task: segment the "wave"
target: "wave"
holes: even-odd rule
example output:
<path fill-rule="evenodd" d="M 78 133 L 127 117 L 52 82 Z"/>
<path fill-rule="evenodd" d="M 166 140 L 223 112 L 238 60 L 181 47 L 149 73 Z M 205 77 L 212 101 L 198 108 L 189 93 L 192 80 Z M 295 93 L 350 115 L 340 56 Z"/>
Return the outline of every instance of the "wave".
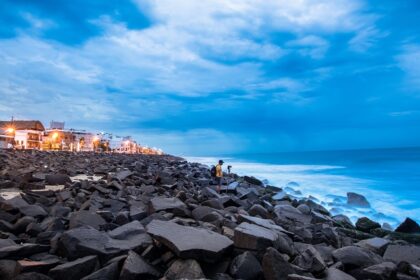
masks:
<path fill-rule="evenodd" d="M 361 178 L 340 174 L 340 172 L 345 170 L 346 166 L 326 165 L 284 164 L 271 164 L 241 161 L 234 158 L 223 158 L 227 165 L 233 165 L 232 172 L 241 175 L 250 175 L 262 180 L 271 185 L 286 188 L 286 192 L 298 198 L 310 197 L 314 200 L 316 200 L 329 210 L 334 215 L 339 214 L 343 214 L 347 216 L 355 223 L 358 218 L 365 216 L 380 223 L 387 223 L 394 227 L 407 217 L 420 221 L 420 208 L 414 207 L 417 203 L 413 200 L 406 197 L 399 197 L 397 193 L 388 192 L 377 189 L 377 182 L 374 180 Z M 351 191 L 364 195 L 371 204 L 371 208 L 361 208 L 349 207 L 346 203 L 346 194 Z M 184 157 L 189 161 L 196 162 L 210 166 L 217 163 L 218 158 L 214 157 Z"/>

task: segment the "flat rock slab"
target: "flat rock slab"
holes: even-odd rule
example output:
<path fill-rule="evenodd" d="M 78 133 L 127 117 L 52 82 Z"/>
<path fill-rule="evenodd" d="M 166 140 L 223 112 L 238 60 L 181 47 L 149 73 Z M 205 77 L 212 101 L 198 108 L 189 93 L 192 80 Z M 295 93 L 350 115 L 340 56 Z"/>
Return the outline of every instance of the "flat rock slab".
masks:
<path fill-rule="evenodd" d="M 49 271 L 49 276 L 54 279 L 65 280 L 69 280 L 80 279 L 85 276 L 93 272 L 99 265 L 97 256 L 85 256 L 87 257 L 80 258 L 70 262 L 59 265 Z"/>
<path fill-rule="evenodd" d="M 276 224 L 270 219 L 265 219 L 251 216 L 240 214 L 238 220 L 241 222 L 246 222 L 254 224 L 270 229 L 282 232 L 292 236 L 294 235 L 293 233 L 286 230 L 282 227 Z"/>
<path fill-rule="evenodd" d="M 83 210 L 82 210 L 72 213 L 72 214 L 70 218 L 69 229 L 71 229 L 87 225 L 95 228 L 98 229 L 102 226 L 106 224 L 106 221 L 99 215 L 95 213 L 89 211 Z"/>
<path fill-rule="evenodd" d="M 234 233 L 234 241 L 235 247 L 251 250 L 262 250 L 268 247 L 273 246 L 276 241 L 279 237 L 279 234 L 273 230 L 271 230 L 261 226 L 244 222 L 235 228 Z"/>
<path fill-rule="evenodd" d="M 118 239 L 125 239 L 131 236 L 138 234 L 145 233 L 145 229 L 143 225 L 138 221 L 133 221 L 131 222 L 126 224 L 122 226 L 116 228 L 109 232 L 108 233 L 111 238 Z"/>
<path fill-rule="evenodd" d="M 180 208 L 185 209 L 187 208 L 185 204 L 180 200 L 177 198 L 173 197 L 169 198 L 165 197 L 156 197 L 152 199 L 151 198 L 149 205 L 149 211 L 152 213 L 161 211 L 165 211 L 172 210 L 176 208 Z"/>
<path fill-rule="evenodd" d="M 345 266 L 362 267 L 366 267 L 377 264 L 382 262 L 382 258 L 378 255 L 366 249 L 355 246 L 347 246 L 336 250 L 332 253 L 334 258 L 338 261 L 341 261 Z"/>
<path fill-rule="evenodd" d="M 119 280 L 144 279 L 154 279 L 159 277 L 160 275 L 159 271 L 158 271 L 144 260 L 144 259 L 134 252 L 130 251 L 126 259 L 122 268 L 121 274 Z"/>
<path fill-rule="evenodd" d="M 210 262 L 216 261 L 232 247 L 233 241 L 222 235 L 206 229 L 183 226 L 168 221 L 154 220 L 147 225 L 147 232 L 153 236 L 157 240 L 163 243 L 173 251 L 180 257 L 186 259 L 190 258 Z"/>
<path fill-rule="evenodd" d="M 35 244 L 28 243 L 21 245 L 15 245 L 4 247 L 0 249 L 0 259 L 19 259 L 28 257 L 35 254 L 43 252 L 47 252 L 50 248 L 50 247 L 51 246 Z"/>
<path fill-rule="evenodd" d="M 389 245 L 386 250 L 383 256 L 385 260 L 394 261 L 392 262 L 398 263 L 402 261 L 404 261 L 420 266 L 420 247 L 418 246 L 406 245 Z"/>
<path fill-rule="evenodd" d="M 46 184 L 51 185 L 65 185 L 66 183 L 70 183 L 72 182 L 70 177 L 68 175 L 62 174 L 48 174 L 50 175 L 46 175 L 45 178 Z"/>

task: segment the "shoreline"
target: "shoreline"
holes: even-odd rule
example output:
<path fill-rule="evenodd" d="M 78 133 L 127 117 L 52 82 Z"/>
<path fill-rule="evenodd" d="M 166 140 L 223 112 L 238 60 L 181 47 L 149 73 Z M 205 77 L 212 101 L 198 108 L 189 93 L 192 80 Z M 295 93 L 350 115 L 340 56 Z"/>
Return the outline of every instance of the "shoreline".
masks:
<path fill-rule="evenodd" d="M 0 199 L 0 265 L 15 266 L 14 271 L 0 269 L 0 275 L 8 279 L 29 273 L 47 275 L 53 279 L 67 279 L 69 272 L 74 279 L 93 279 L 101 275 L 107 279 L 131 279 L 137 277 L 175 279 L 183 278 L 194 279 L 324 279 L 365 279 L 369 278 L 394 279 L 398 275 L 402 277 L 420 277 L 420 270 L 416 270 L 420 262 L 420 227 L 413 221 L 407 220 L 398 228 L 398 232 L 383 228 L 374 221 L 364 218 L 359 219 L 355 225 L 344 215 L 332 215 L 325 207 L 310 199 L 297 199 L 286 195 L 277 201 L 272 197 L 282 189 L 275 186 L 266 186 L 255 177 L 232 174 L 220 195 L 216 192 L 207 166 L 172 156 L 79 153 L 1 150 L 0 155 L 0 189 L 12 188 L 21 190 L 21 196 L 8 200 Z M 65 185 L 62 189 L 45 189 L 45 185 Z M 356 203 L 367 203 L 360 196 L 354 196 Z M 78 175 L 81 180 L 71 179 Z"/>

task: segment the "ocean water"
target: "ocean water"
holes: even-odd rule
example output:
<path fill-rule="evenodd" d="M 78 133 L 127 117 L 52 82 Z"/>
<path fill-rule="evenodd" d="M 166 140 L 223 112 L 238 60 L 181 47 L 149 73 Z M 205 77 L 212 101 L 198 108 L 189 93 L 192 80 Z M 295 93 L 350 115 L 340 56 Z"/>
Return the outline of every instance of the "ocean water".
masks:
<path fill-rule="evenodd" d="M 190 161 L 198 162 L 208 165 L 216 164 L 219 157 L 225 161 L 225 168 L 229 165 L 233 165 L 232 172 L 242 175 L 251 175 L 266 181 L 266 183 L 280 187 L 289 187 L 287 192 L 297 197 L 307 197 L 311 196 L 334 214 L 345 214 L 354 222 L 360 217 L 366 216 L 381 223 L 386 222 L 395 227 L 408 216 L 420 223 L 420 148 L 401 148 L 399 149 L 380 149 L 286 153 L 264 154 L 248 154 L 211 157 L 184 157 Z M 364 195 L 371 204 L 371 208 L 364 208 L 350 207 L 346 205 L 346 192 L 354 192 Z"/>

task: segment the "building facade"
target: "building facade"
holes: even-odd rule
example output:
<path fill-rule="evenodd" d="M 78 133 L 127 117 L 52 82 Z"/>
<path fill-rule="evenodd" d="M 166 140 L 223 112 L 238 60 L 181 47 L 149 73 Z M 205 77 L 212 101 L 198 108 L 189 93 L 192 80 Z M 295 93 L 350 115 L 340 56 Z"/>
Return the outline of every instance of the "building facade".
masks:
<path fill-rule="evenodd" d="M 29 121 L 15 120 L 10 121 L 0 121 L 0 127 L 4 130 L 8 131 L 8 134 L 13 136 L 13 147 L 20 149 L 41 149 L 42 143 L 43 134 L 45 129 L 43 125 L 40 121 L 33 120 Z"/>

